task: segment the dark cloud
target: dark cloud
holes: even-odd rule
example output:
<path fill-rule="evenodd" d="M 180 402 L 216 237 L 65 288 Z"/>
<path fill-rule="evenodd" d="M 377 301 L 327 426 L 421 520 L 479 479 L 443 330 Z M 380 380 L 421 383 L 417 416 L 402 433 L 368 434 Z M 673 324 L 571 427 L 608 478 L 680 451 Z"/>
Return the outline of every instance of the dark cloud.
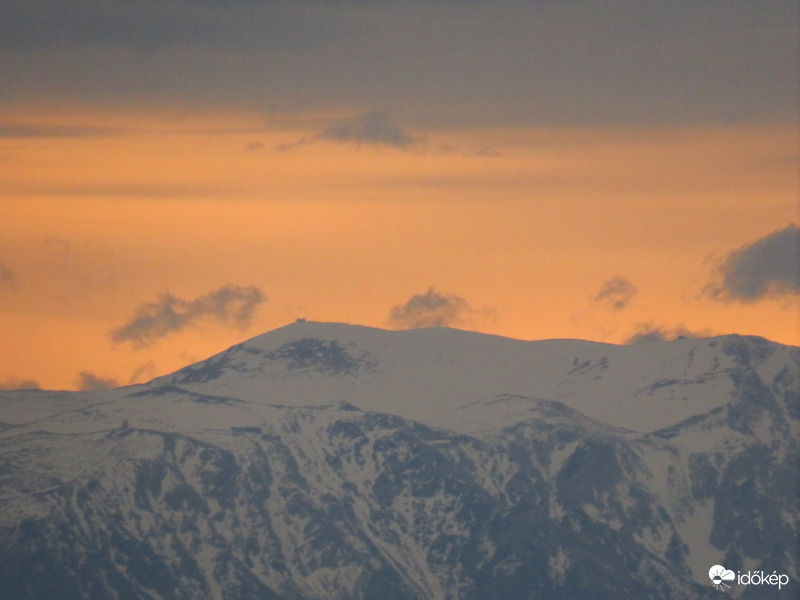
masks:
<path fill-rule="evenodd" d="M 332 125 L 318 134 L 318 139 L 345 142 L 385 145 L 403 149 L 407 148 L 419 142 L 405 132 L 404 129 L 392 122 L 387 115 L 382 113 L 371 112 L 352 120 Z"/>
<path fill-rule="evenodd" d="M 204 320 L 211 320 L 224 325 L 246 328 L 249 324 L 257 306 L 266 301 L 266 297 L 259 288 L 228 285 L 191 300 L 185 300 L 168 293 L 161 293 L 155 302 L 146 303 L 139 307 L 132 318 L 124 325 L 109 332 L 111 338 L 115 343 L 130 342 L 139 347 L 147 346 L 170 334 L 195 325 Z"/>
<path fill-rule="evenodd" d="M 75 381 L 76 388 L 81 391 L 93 391 L 104 390 L 119 387 L 119 382 L 112 378 L 104 378 L 87 371 L 81 371 Z"/>
<path fill-rule="evenodd" d="M 370 106 L 401 106 L 440 124 L 458 121 L 486 125 L 634 122 L 653 120 L 720 119 L 734 114 L 756 119 L 795 118 L 797 96 L 796 1 L 780 0 L 767 3 L 670 2 L 642 0 L 631 11 L 631 3 L 492 2 L 432 2 L 244 0 L 233 2 L 174 0 L 130 2 L 7 0 L 0 11 L 0 77 L 3 99 L 18 102 L 46 97 L 67 101 L 199 104 L 260 110 L 273 105 L 326 110 Z"/>
<path fill-rule="evenodd" d="M 101 3 L 91 0 L 75 0 L 67 4 L 54 4 L 41 0 L 9 0 L 14 7 L 5 11 L 0 26 L 0 48 L 18 52 L 27 52 L 76 46 L 91 49 L 123 48 L 146 53 L 161 52 L 176 46 L 241 48 L 259 42 L 259 34 L 268 38 L 272 49 L 297 47 L 306 44 L 314 45 L 344 34 L 329 17 L 325 9 L 315 10 L 281 1 L 262 2 L 245 0 L 231 3 L 183 0 L 146 1 L 141 3 Z"/>
<path fill-rule="evenodd" d="M 388 321 L 391 326 L 397 329 L 407 329 L 463 325 L 468 317 L 476 312 L 465 299 L 453 294 L 441 294 L 432 287 L 422 294 L 415 294 L 404 304 L 395 306 L 390 311 Z"/>
<path fill-rule="evenodd" d="M 286 151 L 309 144 L 322 141 L 330 141 L 340 143 L 362 144 L 387 146 L 405 150 L 423 143 L 423 138 L 411 136 L 400 126 L 393 122 L 387 114 L 378 112 L 370 112 L 351 119 L 339 121 L 330 125 L 310 138 L 304 137 L 295 142 L 284 144 L 277 148 L 281 151 Z"/>
<path fill-rule="evenodd" d="M 699 338 L 712 336 L 714 332 L 708 331 L 699 332 L 690 330 L 683 325 L 678 325 L 671 328 L 656 325 L 652 323 L 641 323 L 636 326 L 636 332 L 623 342 L 626 344 L 634 344 L 652 342 L 661 342 L 674 340 L 680 338 Z"/>
<path fill-rule="evenodd" d="M 37 381 L 30 379 L 22 379 L 14 377 L 10 377 L 1 382 L 0 383 L 0 390 L 36 389 L 40 389 L 40 385 Z"/>
<path fill-rule="evenodd" d="M 715 280 L 706 289 L 715 300 L 726 301 L 737 300 L 743 302 L 754 302 L 770 296 L 800 293 L 800 228 L 793 224 L 783 228 L 729 253 L 720 266 Z"/>
<path fill-rule="evenodd" d="M 607 303 L 615 310 L 620 310 L 626 307 L 637 294 L 637 288 L 627 279 L 620 276 L 616 276 L 604 282 L 601 287 L 600 291 L 594 299 L 597 302 L 602 302 Z"/>

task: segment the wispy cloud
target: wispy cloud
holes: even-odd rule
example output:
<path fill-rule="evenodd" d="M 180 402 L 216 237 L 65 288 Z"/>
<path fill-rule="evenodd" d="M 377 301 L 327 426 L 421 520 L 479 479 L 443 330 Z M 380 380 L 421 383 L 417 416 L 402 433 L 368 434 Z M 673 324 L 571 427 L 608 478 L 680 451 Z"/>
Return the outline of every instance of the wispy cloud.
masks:
<path fill-rule="evenodd" d="M 0 138 L 76 138 L 107 137 L 129 131 L 119 128 L 85 125 L 79 126 L 58 125 L 54 124 L 44 125 L 31 125 L 9 124 L 0 123 Z"/>
<path fill-rule="evenodd" d="M 625 308 L 637 294 L 638 290 L 628 279 L 620 276 L 615 276 L 603 283 L 599 292 L 594 298 L 595 302 L 608 303 L 613 310 L 621 310 Z"/>
<path fill-rule="evenodd" d="M 139 347 L 149 346 L 161 338 L 195 325 L 204 320 L 209 320 L 223 325 L 237 327 L 243 329 L 248 326 L 258 305 L 266 301 L 266 297 L 259 288 L 227 285 L 194 299 L 188 300 L 179 298 L 169 293 L 160 293 L 155 301 L 141 305 L 130 320 L 120 327 L 108 332 L 112 340 L 117 343 L 130 342 Z"/>
<path fill-rule="evenodd" d="M 109 389 L 117 387 L 120 385 L 118 381 L 112 378 L 104 378 L 87 371 L 81 371 L 75 380 L 75 384 L 78 390 L 83 391 L 93 391 Z"/>
<path fill-rule="evenodd" d="M 246 151 L 251 152 L 262 150 L 266 147 L 262 142 L 254 141 L 246 144 L 245 149 Z"/>
<path fill-rule="evenodd" d="M 155 364 L 152 360 L 134 369 L 129 381 L 130 384 L 134 384 L 146 381 L 156 376 L 156 369 Z"/>
<path fill-rule="evenodd" d="M 397 329 L 409 329 L 429 327 L 456 326 L 465 324 L 469 317 L 478 312 L 463 298 L 454 294 L 443 294 L 431 287 L 425 293 L 413 295 L 405 304 L 395 306 L 390 310 L 388 321 L 391 326 Z"/>
<path fill-rule="evenodd" d="M 0 382 L 0 390 L 34 389 L 40 389 L 40 386 L 38 382 L 32 379 L 25 379 L 13 377 L 10 377 Z"/>
<path fill-rule="evenodd" d="M 625 344 L 636 344 L 640 343 L 669 341 L 681 338 L 699 338 L 711 336 L 715 334 L 710 330 L 696 331 L 689 330 L 686 326 L 680 324 L 674 327 L 667 327 L 655 325 L 654 323 L 641 323 L 636 326 L 636 332 L 624 341 Z"/>
<path fill-rule="evenodd" d="M 140 182 L 128 183 L 105 183 L 101 182 L 82 184 L 62 183 L 56 184 L 42 184 L 30 182 L 23 184 L 3 184 L 0 190 L 4 193 L 16 196 L 38 196 L 85 197 L 90 196 L 94 197 L 143 198 L 184 198 L 188 196 L 213 199 L 239 197 L 243 195 L 243 191 L 235 186 L 217 185 L 144 183 Z"/>
<path fill-rule="evenodd" d="M 800 229 L 797 225 L 791 224 L 785 228 L 772 233 L 729 253 L 718 268 L 715 279 L 706 287 L 706 291 L 715 299 L 721 301 L 735 300 L 747 303 L 754 302 L 768 297 L 800 293 Z"/>

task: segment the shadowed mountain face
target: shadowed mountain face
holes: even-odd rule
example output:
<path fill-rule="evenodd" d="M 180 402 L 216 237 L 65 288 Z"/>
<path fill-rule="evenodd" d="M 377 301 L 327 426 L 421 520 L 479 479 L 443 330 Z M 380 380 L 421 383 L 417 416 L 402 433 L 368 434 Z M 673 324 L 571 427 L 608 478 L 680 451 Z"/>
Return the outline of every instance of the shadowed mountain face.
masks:
<path fill-rule="evenodd" d="M 788 574 L 783 587 L 734 585 L 727 593 L 740 598 L 793 598 L 798 596 L 800 357 L 799 349 L 738 336 L 621 347 L 573 341 L 523 342 L 444 329 L 392 332 L 332 324 L 298 323 L 257 338 L 147 385 L 93 393 L 5 392 L 0 399 L 0 599 L 399 599 L 702 599 L 714 594 L 707 570 L 718 563 L 731 570 Z"/>

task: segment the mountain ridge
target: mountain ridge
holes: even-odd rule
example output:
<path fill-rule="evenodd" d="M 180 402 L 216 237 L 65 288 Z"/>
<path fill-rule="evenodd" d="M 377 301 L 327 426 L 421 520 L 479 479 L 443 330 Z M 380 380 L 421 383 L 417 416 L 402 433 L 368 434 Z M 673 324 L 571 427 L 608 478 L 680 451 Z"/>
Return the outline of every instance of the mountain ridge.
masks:
<path fill-rule="evenodd" d="M 581 378 L 587 382 L 609 368 L 609 357 L 614 357 L 623 373 L 646 367 L 657 371 L 668 362 L 683 361 L 688 354 L 691 363 L 681 368 L 682 377 L 649 375 L 644 378 L 650 385 L 624 390 L 628 396 L 668 396 L 671 385 L 683 382 L 705 386 L 704 376 L 725 381 L 743 350 L 737 350 L 741 344 L 798 351 L 760 338 L 735 335 L 628 346 L 578 340 L 554 340 L 526 341 L 447 328 L 392 331 L 341 324 L 298 322 L 238 344 L 219 354 L 154 381 L 182 385 L 190 390 L 195 383 L 203 384 L 203 390 L 216 389 L 225 397 L 225 368 L 249 374 L 256 380 L 266 373 L 277 393 L 281 389 L 279 379 L 305 378 L 316 379 L 320 403 L 352 397 L 354 386 L 369 391 L 370 381 L 382 372 L 387 376 L 379 382 L 382 394 L 390 385 L 404 398 L 412 391 L 426 400 L 411 408 L 410 401 L 380 404 L 363 400 L 366 409 L 390 412 L 394 409 L 406 417 L 425 422 L 445 416 L 430 414 L 445 396 L 487 398 L 499 393 L 559 400 L 591 417 L 602 420 L 603 415 L 578 400 L 587 396 L 584 389 L 569 390 Z M 638 431 L 635 407 L 611 407 L 624 421 L 611 424 Z M 692 401 L 708 409 L 702 398 L 690 396 L 672 423 L 660 422 L 660 427 L 666 427 L 690 415 Z M 261 388 L 251 394 L 239 380 L 236 398 L 254 400 L 263 397 Z M 453 385 L 439 391 L 436 379 L 461 380 L 465 385 L 458 389 Z M 609 403 L 618 389 L 609 389 L 601 402 Z M 497 389 L 490 384 L 500 376 L 506 389 Z M 658 417 L 651 409 L 644 421 L 652 424 Z M 709 361 L 723 361 L 710 371 L 701 354 Z M 722 353 L 712 351 L 717 344 L 732 349 Z M 345 381 L 324 381 L 336 375 L 345 375 Z M 529 366 L 538 362 L 547 363 L 537 371 Z M 396 364 L 414 366 L 409 369 L 393 368 Z M 594 384 L 593 397 L 597 398 L 600 391 Z M 463 350 L 478 345 L 479 351 Z"/>
<path fill-rule="evenodd" d="M 782 590 L 735 586 L 732 597 L 786 598 L 797 594 L 800 496 L 796 474 L 800 465 L 800 348 L 739 336 L 657 342 L 634 347 L 565 340 L 529 342 L 446 329 L 393 332 L 346 325 L 300 322 L 257 337 L 147 384 L 90 393 L 0 392 L 0 496 L 0 598 L 236 600 L 255 597 L 289 600 L 347 599 L 425 600 L 634 598 L 699 600 L 711 593 L 708 570 L 712 565 L 786 573 L 791 583 Z"/>

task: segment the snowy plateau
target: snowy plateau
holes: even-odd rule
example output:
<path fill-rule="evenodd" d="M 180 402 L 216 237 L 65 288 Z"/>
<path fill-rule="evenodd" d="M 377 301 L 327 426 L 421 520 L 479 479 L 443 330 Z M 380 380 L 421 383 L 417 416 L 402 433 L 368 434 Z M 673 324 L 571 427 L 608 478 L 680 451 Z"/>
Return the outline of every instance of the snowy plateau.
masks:
<path fill-rule="evenodd" d="M 11 600 L 257 599 L 272 600 L 446 600 L 798 598 L 798 522 L 800 518 L 800 348 L 737 335 L 621 346 L 574 340 L 522 341 L 446 328 L 391 331 L 341 324 L 300 321 L 241 343 L 209 359 L 144 384 L 97 392 L 9 391 L 0 393 L 0 598 Z M 788 575 L 789 585 L 713 589 L 708 573 L 711 566 Z"/>

